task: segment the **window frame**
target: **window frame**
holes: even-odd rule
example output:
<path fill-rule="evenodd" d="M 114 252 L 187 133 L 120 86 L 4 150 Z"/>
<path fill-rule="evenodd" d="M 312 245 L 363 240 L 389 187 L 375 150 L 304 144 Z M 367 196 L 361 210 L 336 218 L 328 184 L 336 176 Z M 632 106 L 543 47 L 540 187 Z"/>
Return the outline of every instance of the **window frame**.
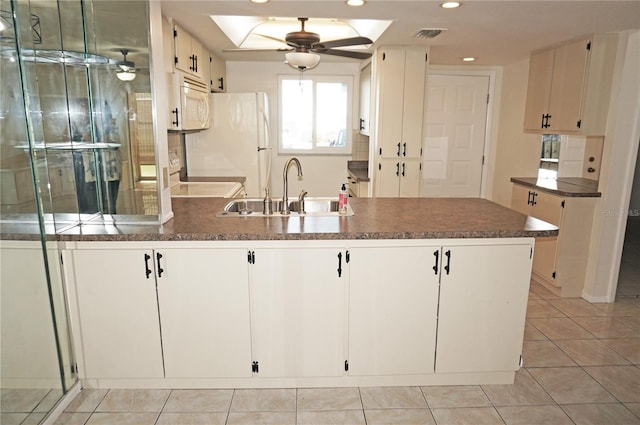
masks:
<path fill-rule="evenodd" d="M 352 155 L 354 106 L 353 102 L 354 90 L 353 85 L 354 76 L 347 74 L 321 75 L 309 74 L 305 73 L 301 76 L 293 74 L 282 74 L 278 75 L 278 84 L 277 88 L 278 98 L 278 131 L 277 135 L 278 145 L 278 153 L 285 155 L 295 154 L 298 155 L 322 155 L 329 156 L 338 155 L 347 156 Z M 314 87 L 314 97 L 313 101 L 314 105 L 312 121 L 313 121 L 313 130 L 312 134 L 314 146 L 310 149 L 298 149 L 284 148 L 282 135 L 284 128 L 282 85 L 284 80 L 311 81 Z M 316 132 L 316 92 L 315 88 L 318 83 L 345 83 L 347 86 L 347 102 L 346 109 L 347 113 L 346 122 L 346 139 L 345 146 L 339 147 L 320 147 L 316 146 L 317 141 L 315 140 Z"/>

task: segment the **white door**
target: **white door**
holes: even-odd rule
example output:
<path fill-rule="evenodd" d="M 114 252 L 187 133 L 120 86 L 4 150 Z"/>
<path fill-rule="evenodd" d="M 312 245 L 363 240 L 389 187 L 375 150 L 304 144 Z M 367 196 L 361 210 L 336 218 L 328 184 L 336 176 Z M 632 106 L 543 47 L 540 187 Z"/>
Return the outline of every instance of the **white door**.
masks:
<path fill-rule="evenodd" d="M 164 249 L 157 252 L 162 254 L 161 263 L 164 272 L 157 279 L 166 378 L 251 377 L 251 353 L 247 251 L 243 249 Z"/>
<path fill-rule="evenodd" d="M 154 269 L 153 250 L 131 249 L 100 249 L 98 250 L 77 250 L 73 252 L 75 278 L 84 362 L 85 378 L 93 379 L 106 378 L 122 379 L 149 378 L 160 378 L 164 377 Z"/>
<path fill-rule="evenodd" d="M 513 371 L 518 369 L 522 345 L 531 268 L 531 243 L 496 245 L 443 247 L 442 272 L 440 291 L 436 364 L 435 373 L 459 373 L 479 371 Z"/>
<path fill-rule="evenodd" d="M 378 247 L 350 249 L 349 339 L 349 375 L 387 375 L 433 373 L 435 348 L 439 279 L 439 267 L 433 268 L 440 259 L 440 247 Z"/>
<path fill-rule="evenodd" d="M 424 157 L 422 196 L 429 197 L 478 197 L 481 193 L 481 188 L 489 80 L 489 76 L 445 75 L 430 75 L 427 82 L 427 94 L 424 139 Z"/>
<path fill-rule="evenodd" d="M 279 248 L 254 250 L 254 264 L 250 265 L 252 340 L 253 358 L 258 364 L 257 377 L 289 377 L 340 376 L 344 375 L 346 319 L 346 299 L 348 288 L 348 276 L 345 251 L 338 248 Z"/>

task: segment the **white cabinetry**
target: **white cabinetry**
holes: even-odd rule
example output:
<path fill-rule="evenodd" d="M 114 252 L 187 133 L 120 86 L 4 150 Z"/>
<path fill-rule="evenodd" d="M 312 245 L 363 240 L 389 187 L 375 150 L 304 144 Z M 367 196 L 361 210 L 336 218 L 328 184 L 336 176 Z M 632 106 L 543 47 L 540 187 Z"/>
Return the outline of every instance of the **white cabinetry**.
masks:
<path fill-rule="evenodd" d="M 532 243 L 467 246 L 443 246 L 442 271 L 440 294 L 436 362 L 435 373 L 457 373 L 479 371 L 512 371 L 518 369 L 522 347 L 525 318 L 531 269 Z"/>
<path fill-rule="evenodd" d="M 200 79 L 204 79 L 205 73 L 205 69 L 209 67 L 208 56 L 204 54 L 204 50 L 200 41 L 187 32 L 181 27 L 175 24 L 174 29 L 174 64 L 175 68 L 182 71 L 195 76 Z"/>
<path fill-rule="evenodd" d="M 370 118 L 371 86 L 372 81 L 371 78 L 371 63 L 369 63 L 360 71 L 360 107 L 359 130 L 361 134 L 369 136 L 370 132 Z"/>
<path fill-rule="evenodd" d="M 377 111 L 376 129 L 374 142 L 375 150 L 375 174 L 374 195 L 380 197 L 390 197 L 399 196 L 404 197 L 419 196 L 419 192 L 421 177 L 422 135 L 426 72 L 428 56 L 425 49 L 381 48 L 376 52 L 375 61 L 375 107 Z"/>
<path fill-rule="evenodd" d="M 346 268 L 346 252 L 339 247 L 321 248 L 267 248 L 250 251 L 251 309 L 254 370 L 257 377 L 305 377 L 340 376 L 344 374 L 346 337 L 346 299 L 348 288 L 348 276 Z"/>
<path fill-rule="evenodd" d="M 212 92 L 226 92 L 226 86 L 227 82 L 226 77 L 226 61 L 211 52 L 209 55 L 209 75 L 210 81 L 209 81 Z"/>
<path fill-rule="evenodd" d="M 524 125 L 526 131 L 550 134 L 604 135 L 606 124 L 617 39 L 616 34 L 599 34 L 585 37 L 554 47 L 534 52 L 531 56 Z"/>
<path fill-rule="evenodd" d="M 153 250 L 137 249 L 88 249 L 73 251 L 74 276 L 79 318 L 84 369 L 83 378 L 163 378 L 163 367 L 154 264 L 155 260 Z"/>
<path fill-rule="evenodd" d="M 550 223 L 559 227 L 559 233 L 557 237 L 536 238 L 535 252 L 533 264 L 533 278 L 556 293 L 564 297 L 578 297 L 582 295 L 586 275 L 592 222 L 597 199 L 592 197 L 572 197 L 556 195 L 536 189 L 514 184 L 512 192 L 511 208 L 522 213 Z"/>
<path fill-rule="evenodd" d="M 251 377 L 251 354 L 247 255 L 245 249 L 163 249 L 158 252 L 164 257 L 160 260 L 164 271 L 158 278 L 158 293 L 165 371 L 166 378 L 182 378 Z"/>
<path fill-rule="evenodd" d="M 433 373 L 436 337 L 439 278 L 439 269 L 433 270 L 436 258 L 433 254 L 439 255 L 440 247 L 420 246 L 373 247 L 350 248 L 349 339 L 349 375 L 388 375 Z"/>

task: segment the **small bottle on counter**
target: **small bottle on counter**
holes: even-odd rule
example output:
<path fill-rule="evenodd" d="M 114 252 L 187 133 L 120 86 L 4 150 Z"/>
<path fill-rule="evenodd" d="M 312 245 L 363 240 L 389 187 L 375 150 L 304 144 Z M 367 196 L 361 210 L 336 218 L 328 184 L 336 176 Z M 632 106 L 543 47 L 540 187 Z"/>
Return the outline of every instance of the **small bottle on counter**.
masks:
<path fill-rule="evenodd" d="M 347 185 L 343 183 L 339 194 L 339 213 L 347 213 L 348 199 L 348 192 L 346 186 Z"/>

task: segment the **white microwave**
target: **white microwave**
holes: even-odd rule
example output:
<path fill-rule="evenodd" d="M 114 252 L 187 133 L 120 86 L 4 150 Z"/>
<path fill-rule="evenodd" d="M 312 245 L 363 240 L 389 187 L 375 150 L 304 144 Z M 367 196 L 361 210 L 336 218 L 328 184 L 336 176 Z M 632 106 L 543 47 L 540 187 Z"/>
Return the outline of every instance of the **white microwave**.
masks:
<path fill-rule="evenodd" d="M 210 94 L 207 84 L 201 80 L 191 77 L 179 72 L 169 74 L 171 83 L 170 96 L 169 130 L 201 130 L 209 128 L 211 116 Z"/>

